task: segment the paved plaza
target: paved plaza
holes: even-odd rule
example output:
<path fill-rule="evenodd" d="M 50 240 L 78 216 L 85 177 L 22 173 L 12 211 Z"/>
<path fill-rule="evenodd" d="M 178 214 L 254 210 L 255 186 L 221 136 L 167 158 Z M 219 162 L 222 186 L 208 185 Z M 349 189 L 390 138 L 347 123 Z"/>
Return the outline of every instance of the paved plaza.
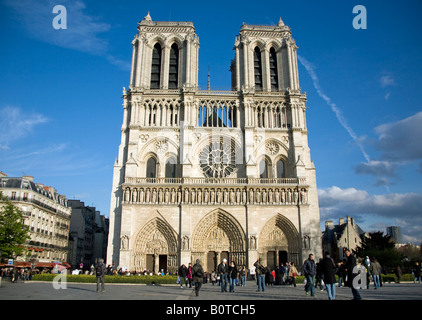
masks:
<path fill-rule="evenodd" d="M 183 300 L 198 301 L 247 301 L 270 300 L 328 300 L 326 291 L 315 290 L 316 297 L 305 296 L 303 284 L 296 287 L 282 286 L 267 287 L 266 292 L 258 292 L 254 281 L 248 281 L 246 287 L 235 287 L 235 293 L 228 292 L 221 293 L 219 286 L 209 283 L 203 284 L 199 296 L 195 296 L 193 290 L 185 287 L 183 289 L 176 285 L 107 284 L 105 293 L 96 293 L 96 284 L 67 283 L 63 289 L 55 289 L 51 282 L 39 282 L 33 281 L 12 283 L 4 279 L 0 288 L 0 300 L 172 300 L 179 301 Z M 363 300 L 422 300 L 422 284 L 406 283 L 398 284 L 385 284 L 378 290 L 374 290 L 372 283 L 369 289 L 359 290 Z M 351 300 L 353 296 L 349 287 L 336 287 L 336 300 Z"/>

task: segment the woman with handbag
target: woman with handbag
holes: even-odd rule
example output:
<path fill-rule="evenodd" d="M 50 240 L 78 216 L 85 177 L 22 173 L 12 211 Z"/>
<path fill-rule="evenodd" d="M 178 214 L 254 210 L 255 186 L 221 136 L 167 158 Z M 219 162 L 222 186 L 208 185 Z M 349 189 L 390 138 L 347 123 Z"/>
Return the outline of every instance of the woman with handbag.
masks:
<path fill-rule="evenodd" d="M 294 262 L 291 262 L 291 264 L 289 270 L 289 274 L 288 274 L 291 279 L 293 286 L 296 287 L 296 283 L 295 278 L 298 274 L 298 272 L 294 264 Z"/>

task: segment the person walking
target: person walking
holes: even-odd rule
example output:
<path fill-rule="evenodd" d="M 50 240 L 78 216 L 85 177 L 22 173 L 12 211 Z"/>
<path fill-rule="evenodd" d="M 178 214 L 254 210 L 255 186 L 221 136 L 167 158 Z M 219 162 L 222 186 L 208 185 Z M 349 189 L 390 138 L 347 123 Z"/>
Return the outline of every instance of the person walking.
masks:
<path fill-rule="evenodd" d="M 371 263 L 370 268 L 370 272 L 372 276 L 375 290 L 379 289 L 380 287 L 381 268 L 381 266 L 375 257 Z"/>
<path fill-rule="evenodd" d="M 192 270 L 192 263 L 189 263 L 188 266 L 187 270 L 188 269 L 187 279 L 188 277 L 189 288 L 192 288 L 193 277 Z"/>
<path fill-rule="evenodd" d="M 324 275 L 322 271 L 322 264 L 321 264 L 323 259 L 321 258 L 317 264 L 316 262 L 316 280 L 315 287 L 320 287 L 320 291 L 323 291 L 324 277 Z"/>
<path fill-rule="evenodd" d="M 421 282 L 421 267 L 418 262 L 415 263 L 414 272 L 414 283 L 416 283 L 416 281 L 419 281 L 419 285 Z"/>
<path fill-rule="evenodd" d="M 354 278 L 358 275 L 354 269 L 356 266 L 356 259 L 349 249 L 345 249 L 345 253 L 347 258 L 345 265 L 345 268 L 347 276 L 347 280 L 344 285 L 350 287 L 353 295 L 353 299 L 356 300 L 361 300 L 361 297 L 359 291 L 354 286 L 353 282 Z"/>
<path fill-rule="evenodd" d="M 106 267 L 103 259 L 99 259 L 98 262 L 98 263 L 95 269 L 96 278 L 97 282 L 97 286 L 96 291 L 99 292 L 101 286 L 101 292 L 105 292 L 105 286 L 104 281 L 105 279 Z"/>
<path fill-rule="evenodd" d="M 305 289 L 306 295 L 309 295 L 309 290 L 311 293 L 311 297 L 315 296 L 315 289 L 314 285 L 316 272 L 316 267 L 313 254 L 309 254 L 309 255 L 308 259 L 304 261 L 303 269 L 306 281 Z"/>
<path fill-rule="evenodd" d="M 228 260 L 224 259 L 223 260 L 218 267 L 218 269 L 217 270 L 220 276 L 220 282 L 221 292 L 227 292 L 227 286 L 229 269 L 228 268 L 227 261 Z"/>
<path fill-rule="evenodd" d="M 228 272 L 229 280 L 229 290 L 230 292 L 234 292 L 235 284 L 237 278 L 238 272 L 237 267 L 234 262 L 235 261 L 232 261 L 229 267 L 229 274 Z"/>
<path fill-rule="evenodd" d="M 180 287 L 183 288 L 183 281 L 186 287 L 187 287 L 187 280 L 188 270 L 184 263 L 182 264 L 179 269 L 178 272 L 180 283 Z"/>
<path fill-rule="evenodd" d="M 320 263 L 321 265 L 321 272 L 323 275 L 323 277 L 327 292 L 329 301 L 330 300 L 334 300 L 335 299 L 336 291 L 336 281 L 335 277 L 336 271 L 336 265 L 334 261 L 330 256 L 329 252 L 325 252 L 325 256 Z"/>
<path fill-rule="evenodd" d="M 295 266 L 294 262 L 291 262 L 289 270 L 289 276 L 291 280 L 291 286 L 292 284 L 295 288 L 296 286 L 296 281 L 295 279 L 298 274 L 297 268 Z"/>
<path fill-rule="evenodd" d="M 195 264 L 192 269 L 193 278 L 195 294 L 197 296 L 199 296 L 199 292 L 201 288 L 203 282 L 204 276 L 204 272 L 203 268 L 200 263 L 200 261 L 201 260 L 197 259 Z"/>
<path fill-rule="evenodd" d="M 261 263 L 261 258 L 257 258 L 259 259 L 254 263 L 254 265 L 256 269 L 257 282 L 258 288 L 257 290 L 258 292 L 262 290 L 263 293 L 265 290 L 265 279 L 266 269 Z"/>

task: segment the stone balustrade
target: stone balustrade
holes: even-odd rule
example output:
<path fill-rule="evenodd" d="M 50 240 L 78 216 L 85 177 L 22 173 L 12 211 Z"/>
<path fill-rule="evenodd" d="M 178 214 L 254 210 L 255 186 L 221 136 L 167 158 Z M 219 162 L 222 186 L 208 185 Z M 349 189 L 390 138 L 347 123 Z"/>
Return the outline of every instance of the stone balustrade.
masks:
<path fill-rule="evenodd" d="M 170 184 L 161 186 L 156 183 L 151 182 L 151 185 L 123 185 L 123 204 L 164 205 L 177 205 L 182 204 L 199 205 L 289 205 L 308 204 L 308 186 L 302 186 L 282 185 L 278 186 L 269 185 L 263 186 L 221 186 L 214 186 L 211 184 L 208 186 L 196 186 Z"/>

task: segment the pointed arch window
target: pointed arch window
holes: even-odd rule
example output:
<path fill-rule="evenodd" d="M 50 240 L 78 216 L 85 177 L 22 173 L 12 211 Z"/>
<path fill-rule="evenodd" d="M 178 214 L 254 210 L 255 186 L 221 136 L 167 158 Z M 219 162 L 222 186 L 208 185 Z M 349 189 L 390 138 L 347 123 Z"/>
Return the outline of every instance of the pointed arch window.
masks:
<path fill-rule="evenodd" d="M 174 157 L 170 157 L 172 158 L 167 159 L 165 167 L 165 178 L 174 178 L 176 177 L 176 173 L 177 163 L 175 158 Z"/>
<path fill-rule="evenodd" d="M 154 46 L 152 54 L 151 76 L 151 78 L 150 89 L 159 89 L 160 87 L 161 71 L 161 52 L 162 54 L 161 45 L 157 42 Z"/>
<path fill-rule="evenodd" d="M 269 167 L 268 163 L 266 159 L 262 159 L 259 164 L 259 171 L 260 177 L 261 179 L 265 179 L 269 178 Z"/>
<path fill-rule="evenodd" d="M 168 88 L 171 89 L 177 89 L 178 87 L 178 74 L 179 54 L 179 49 L 177 45 L 178 44 L 173 44 L 170 49 L 169 73 L 169 83 Z"/>
<path fill-rule="evenodd" d="M 271 91 L 278 91 L 278 83 L 277 64 L 276 50 L 272 47 L 270 50 L 269 54 L 270 74 Z"/>
<path fill-rule="evenodd" d="M 157 174 L 157 163 L 155 158 L 154 157 L 150 157 L 147 162 L 146 173 L 146 177 L 149 178 L 156 178 Z"/>
<path fill-rule="evenodd" d="M 286 176 L 285 168 L 285 164 L 283 160 L 278 160 L 276 164 L 277 178 L 285 178 Z"/>
<path fill-rule="evenodd" d="M 260 47 L 255 47 L 254 52 L 254 66 L 255 86 L 255 90 L 262 90 L 263 86 L 262 85 L 262 65 L 261 52 L 259 48 Z"/>

